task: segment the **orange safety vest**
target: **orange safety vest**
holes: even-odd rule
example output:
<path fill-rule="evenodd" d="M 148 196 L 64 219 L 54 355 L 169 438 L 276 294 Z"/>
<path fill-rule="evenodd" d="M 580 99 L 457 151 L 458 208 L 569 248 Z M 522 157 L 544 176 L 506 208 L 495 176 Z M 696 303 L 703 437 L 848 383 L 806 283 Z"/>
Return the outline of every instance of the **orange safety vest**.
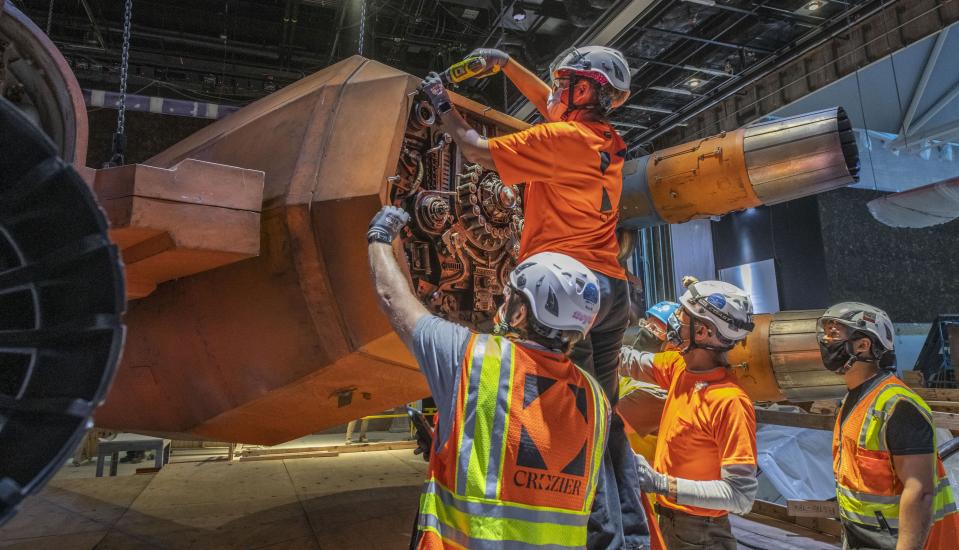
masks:
<path fill-rule="evenodd" d="M 932 423 L 931 409 L 919 396 L 895 376 L 889 376 L 859 401 L 842 423 L 837 419 L 833 440 L 833 466 L 837 487 L 837 498 L 842 520 L 874 528 L 897 530 L 899 526 L 899 501 L 904 486 L 895 473 L 892 457 L 886 445 L 886 421 L 891 415 L 896 404 L 901 401 L 911 402 Z M 950 483 L 938 453 L 933 501 L 933 524 L 925 546 L 927 550 L 954 550 L 959 542 L 959 516 Z"/>
<path fill-rule="evenodd" d="M 595 494 L 599 469 L 609 427 L 610 406 L 597 382 L 565 358 L 548 358 L 499 336 L 473 334 L 464 357 L 449 438 L 431 453 L 428 480 L 420 499 L 418 526 L 420 549 L 455 548 L 585 548 L 587 523 Z"/>

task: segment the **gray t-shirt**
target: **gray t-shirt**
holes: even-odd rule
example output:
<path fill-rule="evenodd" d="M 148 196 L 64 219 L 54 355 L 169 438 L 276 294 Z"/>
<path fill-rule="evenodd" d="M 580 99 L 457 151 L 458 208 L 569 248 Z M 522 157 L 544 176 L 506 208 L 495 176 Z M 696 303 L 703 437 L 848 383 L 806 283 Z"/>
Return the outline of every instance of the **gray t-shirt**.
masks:
<path fill-rule="evenodd" d="M 413 332 L 413 353 L 428 383 L 439 414 L 439 418 L 436 430 L 437 443 L 440 447 L 448 438 L 454 411 L 454 405 L 457 388 L 459 383 L 462 364 L 471 333 L 467 328 L 432 315 L 428 315 L 418 320 Z"/>

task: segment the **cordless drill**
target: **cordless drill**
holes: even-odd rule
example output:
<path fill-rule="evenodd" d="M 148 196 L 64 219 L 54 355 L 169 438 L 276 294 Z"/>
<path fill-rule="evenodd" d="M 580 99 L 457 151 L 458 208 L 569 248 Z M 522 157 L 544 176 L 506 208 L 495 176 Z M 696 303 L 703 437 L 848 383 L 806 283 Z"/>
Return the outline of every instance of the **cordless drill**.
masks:
<path fill-rule="evenodd" d="M 473 77 L 484 74 L 487 70 L 486 60 L 482 57 L 466 57 L 468 58 L 454 64 L 440 75 L 445 84 L 458 83 Z M 493 66 L 489 74 L 494 74 L 499 71 L 499 66 Z"/>

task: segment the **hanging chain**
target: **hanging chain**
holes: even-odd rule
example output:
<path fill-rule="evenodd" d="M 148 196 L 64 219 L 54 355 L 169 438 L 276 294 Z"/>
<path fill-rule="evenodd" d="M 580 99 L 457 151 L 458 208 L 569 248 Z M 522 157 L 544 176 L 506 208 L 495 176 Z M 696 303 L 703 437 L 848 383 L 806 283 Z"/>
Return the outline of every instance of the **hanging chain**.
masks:
<path fill-rule="evenodd" d="M 49 37 L 51 31 L 53 15 L 54 4 L 54 0 L 50 0 L 49 3 L 48 13 L 45 32 Z"/>
<path fill-rule="evenodd" d="M 123 37 L 120 70 L 120 93 L 117 118 L 117 126 L 113 138 L 112 156 L 104 167 L 121 165 L 125 163 L 125 150 L 126 146 L 125 127 L 126 95 L 127 89 L 129 54 L 132 13 L 132 0 L 126 0 L 124 8 Z"/>
<path fill-rule="evenodd" d="M 123 29 L 123 37 L 120 70 L 120 97 L 117 122 L 117 134 L 125 134 L 125 117 L 129 54 L 132 12 L 132 0 L 126 0 L 125 5 Z"/>
<path fill-rule="evenodd" d="M 363 55 L 364 50 L 366 18 L 366 0 L 360 0 L 360 17 L 359 28 L 358 51 L 358 55 Z"/>

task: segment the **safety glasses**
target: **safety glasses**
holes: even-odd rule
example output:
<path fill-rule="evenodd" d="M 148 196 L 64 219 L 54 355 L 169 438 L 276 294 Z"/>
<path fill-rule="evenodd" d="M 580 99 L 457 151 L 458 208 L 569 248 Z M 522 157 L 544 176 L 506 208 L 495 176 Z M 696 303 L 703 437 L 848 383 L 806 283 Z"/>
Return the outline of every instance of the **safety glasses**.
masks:
<path fill-rule="evenodd" d="M 830 318 L 820 318 L 817 322 L 817 338 L 820 343 L 827 344 L 839 341 L 844 341 L 849 339 L 853 330 L 842 321 Z"/>

